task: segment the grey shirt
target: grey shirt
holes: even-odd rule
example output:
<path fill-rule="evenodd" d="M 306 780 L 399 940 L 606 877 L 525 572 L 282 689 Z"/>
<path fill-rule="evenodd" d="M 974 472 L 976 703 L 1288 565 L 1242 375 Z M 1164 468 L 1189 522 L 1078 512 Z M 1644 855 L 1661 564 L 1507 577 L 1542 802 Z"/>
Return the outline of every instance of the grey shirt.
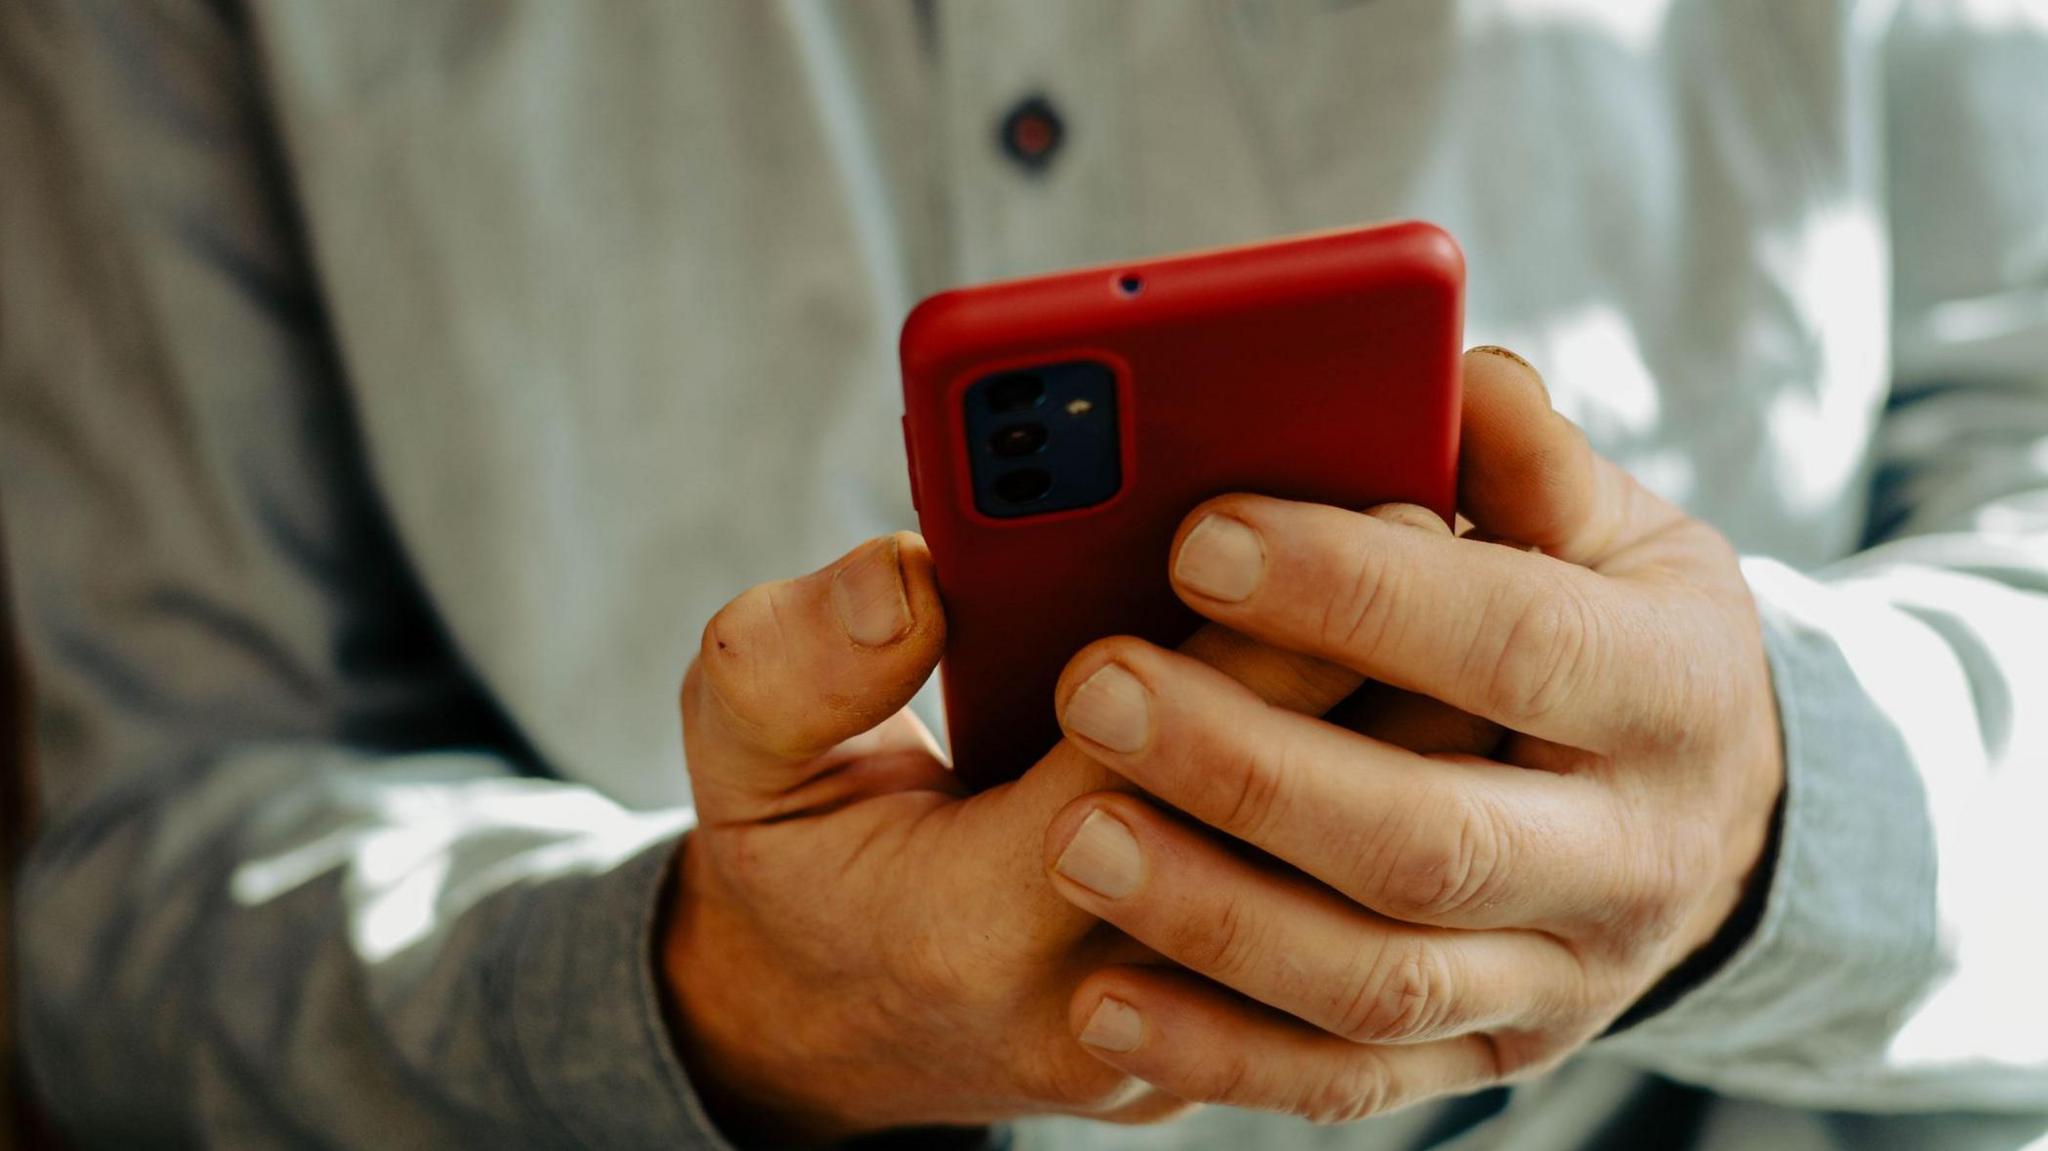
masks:
<path fill-rule="evenodd" d="M 1173 3 L 655 3 L 21 0 L 0 9 L 0 504 L 33 674 L 47 825 L 21 889 L 22 1012 L 34 1078 L 82 1140 L 264 1146 L 717 1146 L 661 1024 L 647 937 L 674 841 L 691 822 L 672 693 L 704 618 L 744 585 L 814 567 L 868 533 L 911 524 L 896 428 L 893 330 L 915 295 L 959 282 L 1385 217 L 1428 216 L 1461 236 L 1471 265 L 1469 336 L 1528 353 L 1600 448 L 1735 540 L 1764 609 L 1789 763 L 1783 843 L 1757 933 L 1721 971 L 1670 1009 L 1515 1093 L 1491 1121 L 1434 1107 L 1334 1131 L 1217 1110 L 1157 1131 L 1026 1123 L 1032 1145 L 1493 1146 L 2016 1147 L 2048 1129 L 2048 836 L 2048 318 L 2048 15 L 2027 0 L 1417 0 Z M 1026 172 L 995 147 L 994 124 L 1031 92 L 1063 110 L 1068 138 L 1048 169 Z"/>

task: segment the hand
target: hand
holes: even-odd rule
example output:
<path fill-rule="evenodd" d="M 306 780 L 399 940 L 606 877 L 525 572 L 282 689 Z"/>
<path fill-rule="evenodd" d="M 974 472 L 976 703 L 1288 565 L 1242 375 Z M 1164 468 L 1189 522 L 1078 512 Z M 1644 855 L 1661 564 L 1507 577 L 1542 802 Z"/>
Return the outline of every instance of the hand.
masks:
<path fill-rule="evenodd" d="M 700 823 L 684 842 L 661 957 L 681 1050 L 716 1120 L 734 1139 L 823 1140 L 895 1126 L 981 1123 L 1025 1113 L 1063 1111 L 1133 1122 L 1164 1117 L 1186 1106 L 1099 1061 L 1071 1039 L 1065 1013 L 1080 979 L 1105 963 L 1150 959 L 1151 954 L 1062 900 L 1046 883 L 1038 855 L 1049 819 L 1074 797 L 1126 784 L 1064 743 L 1017 782 L 968 797 L 906 704 L 939 659 L 945 629 L 927 550 L 915 535 L 873 541 L 817 574 L 749 590 L 712 619 L 681 693 L 686 746 Z M 1277 651 L 1211 625 L 1183 649 L 1269 704 L 1317 715 L 1358 686 L 1358 674 L 1324 661 Z"/>
<path fill-rule="evenodd" d="M 1200 663 L 1126 637 L 1093 644 L 1067 667 L 1056 696 L 1068 740 L 1178 812 L 1265 853 L 1260 859 L 1131 793 L 1088 795 L 1061 812 L 1047 835 L 1045 863 L 1060 893 L 1188 970 L 1123 963 L 1095 972 L 1074 995 L 1070 1025 L 1108 1063 L 1176 1096 L 1344 1120 L 1549 1068 L 1599 1032 L 1676 964 L 1712 938 L 1741 898 L 1761 855 L 1783 776 L 1776 712 L 1755 609 L 1728 543 L 1593 454 L 1520 359 L 1483 352 L 1468 355 L 1462 506 L 1484 532 L 1541 550 L 1415 530 L 1391 519 L 1244 495 L 1213 500 L 1190 515 L 1176 541 L 1171 570 L 1183 599 L 1210 619 L 1279 648 L 1305 652 L 1495 722 L 1508 731 L 1494 756 L 1418 752 L 1272 707 Z"/>

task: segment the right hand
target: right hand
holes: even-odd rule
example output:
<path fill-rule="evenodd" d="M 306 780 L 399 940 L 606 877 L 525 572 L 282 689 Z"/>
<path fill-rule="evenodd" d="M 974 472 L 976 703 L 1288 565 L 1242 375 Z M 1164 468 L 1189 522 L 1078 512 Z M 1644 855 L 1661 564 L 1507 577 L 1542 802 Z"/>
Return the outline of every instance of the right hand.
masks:
<path fill-rule="evenodd" d="M 748 590 L 713 618 L 681 690 L 685 742 L 700 824 L 685 840 L 660 956 L 693 1082 L 728 1135 L 777 1141 L 822 1140 L 905 1125 L 980 1124 L 1032 1113 L 1066 1112 L 1131 1123 L 1177 1114 L 1186 1104 L 1112 1068 L 1075 1041 L 1069 1013 L 1082 978 L 1114 962 L 1165 962 L 1063 898 L 1045 876 L 1044 837 L 1055 816 L 1074 799 L 1101 790 L 1132 790 L 1130 783 L 1063 741 L 1017 781 L 969 796 L 907 704 L 938 663 L 946 630 L 927 549 L 908 533 L 869 542 L 818 573 Z M 1499 726 L 1423 696 L 1364 682 L 1358 672 L 1208 624 L 1180 647 L 1281 709 L 1319 716 L 1418 753 L 1494 754 L 1504 734 Z M 1527 454 L 1525 437 L 1501 434 L 1530 404 L 1495 385 L 1500 372 L 1468 369 L 1458 501 L 1505 538 L 1542 538 L 1554 506 L 1555 461 Z M 1432 512 L 1387 504 L 1366 514 L 1446 532 Z M 1468 354 L 1467 364 L 1490 368 L 1483 351 Z"/>
<path fill-rule="evenodd" d="M 1062 899 L 1045 879 L 1041 844 L 1051 817 L 1076 796 L 1129 785 L 1063 742 L 1018 781 L 971 796 L 943 762 L 933 737 L 905 706 L 938 662 L 945 628 L 927 548 L 909 533 L 869 542 L 821 572 L 750 589 L 710 621 L 680 698 L 699 825 L 685 840 L 661 956 L 692 1081 L 731 1137 L 823 1140 L 904 1125 L 980 1124 L 1030 1113 L 1067 1112 L 1136 1123 L 1165 1117 L 1185 1105 L 1107 1066 L 1073 1040 L 1068 1004 L 1081 978 L 1109 963 L 1147 960 L 1151 954 Z M 1264 647 L 1213 625 L 1183 647 L 1283 707 L 1318 715 L 1357 688 L 1358 676 L 1333 664 Z"/>

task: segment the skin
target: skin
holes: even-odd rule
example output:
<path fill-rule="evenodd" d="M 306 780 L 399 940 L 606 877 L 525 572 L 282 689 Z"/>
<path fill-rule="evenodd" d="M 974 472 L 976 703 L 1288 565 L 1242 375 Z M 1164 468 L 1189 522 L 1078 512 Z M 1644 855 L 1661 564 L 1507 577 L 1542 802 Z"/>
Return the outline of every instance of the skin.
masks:
<path fill-rule="evenodd" d="M 1429 512 L 1395 505 L 1357 514 L 1236 496 L 1199 508 L 1175 543 L 1177 566 L 1201 515 L 1223 513 L 1259 532 L 1262 578 L 1255 593 L 1230 603 L 1183 588 L 1189 603 L 1215 621 L 1176 652 L 1113 639 L 1078 654 L 1057 692 L 1064 723 L 1084 682 L 1112 663 L 1142 686 L 1143 746 L 1121 751 L 1075 730 L 1017 782 L 967 796 L 906 704 L 944 650 L 944 621 L 925 548 L 913 534 L 873 541 L 816 574 L 750 589 L 711 620 L 680 697 L 699 826 L 683 843 L 658 957 L 681 1052 L 717 1123 L 738 1140 L 820 1140 L 906 1125 L 979 1123 L 1055 1111 L 1146 1123 L 1207 1100 L 1343 1120 L 1550 1065 L 1598 1030 L 1725 919 L 1761 849 L 1782 770 L 1754 610 L 1720 538 L 1639 491 L 1550 410 L 1539 379 L 1517 360 L 1483 351 L 1468 356 L 1460 502 L 1478 538 L 1457 539 Z M 1128 831 L 1140 880 L 1114 899 L 1061 871 L 1090 815 Z"/>
<path fill-rule="evenodd" d="M 820 573 L 751 589 L 713 618 L 681 692 L 685 739 L 700 823 L 684 841 L 661 954 L 675 1030 L 694 1083 L 729 1138 L 777 1144 L 828 1140 L 905 1125 L 980 1124 L 1025 1114 L 1064 1112 L 1133 1123 L 1165 1119 L 1188 1105 L 1100 1061 L 1068 1032 L 1069 1006 L 1084 978 L 1107 965 L 1158 957 L 1060 896 L 1045 878 L 1040 849 L 1052 817 L 1075 798 L 1129 785 L 1064 741 L 1018 781 L 969 797 L 940 758 L 932 736 L 904 705 L 937 664 L 945 632 L 928 554 L 916 535 L 870 542 Z M 1182 649 L 1274 706 L 1318 714 L 1357 688 L 1357 674 L 1320 660 L 1277 651 L 1212 625 Z M 858 643 L 839 619 L 834 590 L 858 564 L 877 561 L 900 572 L 904 625 L 882 643 Z M 1436 710 L 1417 699 L 1387 714 Z"/>
<path fill-rule="evenodd" d="M 1648 493 L 1547 409 L 1527 428 L 1482 420 L 1476 451 L 1500 451 L 1497 436 L 1521 443 L 1505 455 L 1536 475 L 1538 499 L 1514 498 L 1514 477 L 1468 473 L 1461 500 L 1480 524 L 1536 548 L 1417 531 L 1386 519 L 1250 496 L 1226 496 L 1194 511 L 1174 544 L 1176 587 L 1204 616 L 1278 647 L 1309 653 L 1492 721 L 1507 733 L 1493 753 L 1424 752 L 1266 706 L 1207 667 L 1127 637 L 1094 644 L 1069 665 L 1058 692 L 1068 739 L 1148 793 L 1085 797 L 1057 816 L 1047 838 L 1048 869 L 1059 892 L 1179 965 L 1118 965 L 1092 975 L 1073 1000 L 1073 1027 L 1108 1063 L 1179 1097 L 1342 1121 L 1548 1069 L 1601 1031 L 1677 963 L 1711 939 L 1749 885 L 1783 781 L 1780 740 L 1758 619 L 1732 549 L 1719 534 Z M 1190 553 L 1210 516 L 1255 534 L 1246 570 L 1221 581 Z M 1476 388 L 1538 395 L 1542 384 L 1520 359 L 1490 354 L 1467 362 Z M 1101 885 L 1100 845 L 1069 854 L 1084 826 L 1122 851 L 1127 873 Z"/>

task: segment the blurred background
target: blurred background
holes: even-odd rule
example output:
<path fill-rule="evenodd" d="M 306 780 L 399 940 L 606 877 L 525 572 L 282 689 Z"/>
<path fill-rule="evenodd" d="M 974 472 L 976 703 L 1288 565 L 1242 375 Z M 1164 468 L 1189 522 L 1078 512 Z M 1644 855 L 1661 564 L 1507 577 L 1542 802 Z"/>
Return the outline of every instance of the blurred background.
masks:
<path fill-rule="evenodd" d="M 165 385 L 206 377 L 220 348 L 258 349 L 211 394 L 222 434 L 258 424 L 231 462 L 276 465 L 284 508 L 320 529 L 360 514 L 377 530 L 333 533 L 324 579 L 361 599 L 313 621 L 347 639 L 333 679 L 383 707 L 411 663 L 440 671 L 442 632 L 392 606 L 432 584 L 464 659 L 563 776 L 647 807 L 683 803 L 671 670 L 709 613 L 745 583 L 803 570 L 870 533 L 912 523 L 897 441 L 896 324 L 914 297 L 958 283 L 1412 214 L 1446 222 L 1475 256 L 1468 334 L 1525 351 L 1549 373 L 1557 405 L 1645 483 L 1724 529 L 1743 550 L 1815 570 L 1887 532 L 2040 524 L 2023 488 L 2048 483 L 2042 392 L 2000 388 L 2038 378 L 2048 286 L 2048 230 L 2033 202 L 2048 148 L 2048 109 L 2013 93 L 2039 92 L 2048 5 L 2019 0 L 1886 4 L 1557 0 L 1486 3 L 933 4 L 716 3 L 607 22 L 570 3 L 424 6 L 382 22 L 318 3 L 277 7 L 268 30 L 287 46 L 245 71 L 236 21 L 216 45 L 204 26 L 241 4 L 165 6 L 183 15 L 131 35 L 120 0 L 91 9 L 121 29 L 88 68 L 21 48 L 25 93 L 107 90 L 103 115 L 150 109 L 133 143 L 81 130 L 77 147 L 140 186 L 166 251 L 160 320 L 199 365 Z M 27 684 L 0 559 L 0 1151 L 51 1145 L 18 1084 L 11 899 L 37 791 L 24 728 Z M 292 476 L 361 446 L 316 425 L 359 403 L 382 438 L 385 489 L 320 504 Z M 1829 55 L 1846 9 L 1919 14 L 1891 65 L 1905 98 L 1873 91 L 1877 55 Z M 210 521 L 140 514 L 102 534 L 116 555 L 133 529 L 181 557 Z M 218 603 L 283 584 L 309 532 L 287 522 L 269 583 L 224 563 Z M 1882 460 L 1877 432 L 1895 376 L 1925 379 L 1893 456 Z M 54 179 L 27 232 L 103 225 Z M 408 512 L 417 571 L 375 559 L 402 551 L 381 523 L 386 504 Z M 133 489 L 154 498 L 178 481 L 136 464 Z M 354 311 L 339 338 L 321 313 L 329 288 Z M 740 493 L 720 508 L 684 508 L 695 486 Z M 59 800 L 70 777 L 50 751 L 43 797 Z M 177 651 L 148 669 L 176 682 L 195 665 Z M 675 380 L 747 383 L 692 397 Z M 326 281 L 312 282 L 301 246 L 318 246 Z M 1987 653 L 2011 630 L 2003 616 L 1982 630 Z M 227 682 L 222 697 L 286 695 Z M 268 83 L 276 106 L 240 102 Z M 1888 209 L 1918 226 L 1889 235 Z"/>
<path fill-rule="evenodd" d="M 29 813 L 33 810 L 32 783 L 27 757 L 26 706 L 21 666 L 13 630 L 4 554 L 0 554 L 0 1117 L 0 1151 L 44 1144 L 28 1136 L 30 1121 L 18 1079 L 12 1012 L 14 999 L 10 968 L 12 955 L 12 896 L 14 875 L 27 838 Z"/>

